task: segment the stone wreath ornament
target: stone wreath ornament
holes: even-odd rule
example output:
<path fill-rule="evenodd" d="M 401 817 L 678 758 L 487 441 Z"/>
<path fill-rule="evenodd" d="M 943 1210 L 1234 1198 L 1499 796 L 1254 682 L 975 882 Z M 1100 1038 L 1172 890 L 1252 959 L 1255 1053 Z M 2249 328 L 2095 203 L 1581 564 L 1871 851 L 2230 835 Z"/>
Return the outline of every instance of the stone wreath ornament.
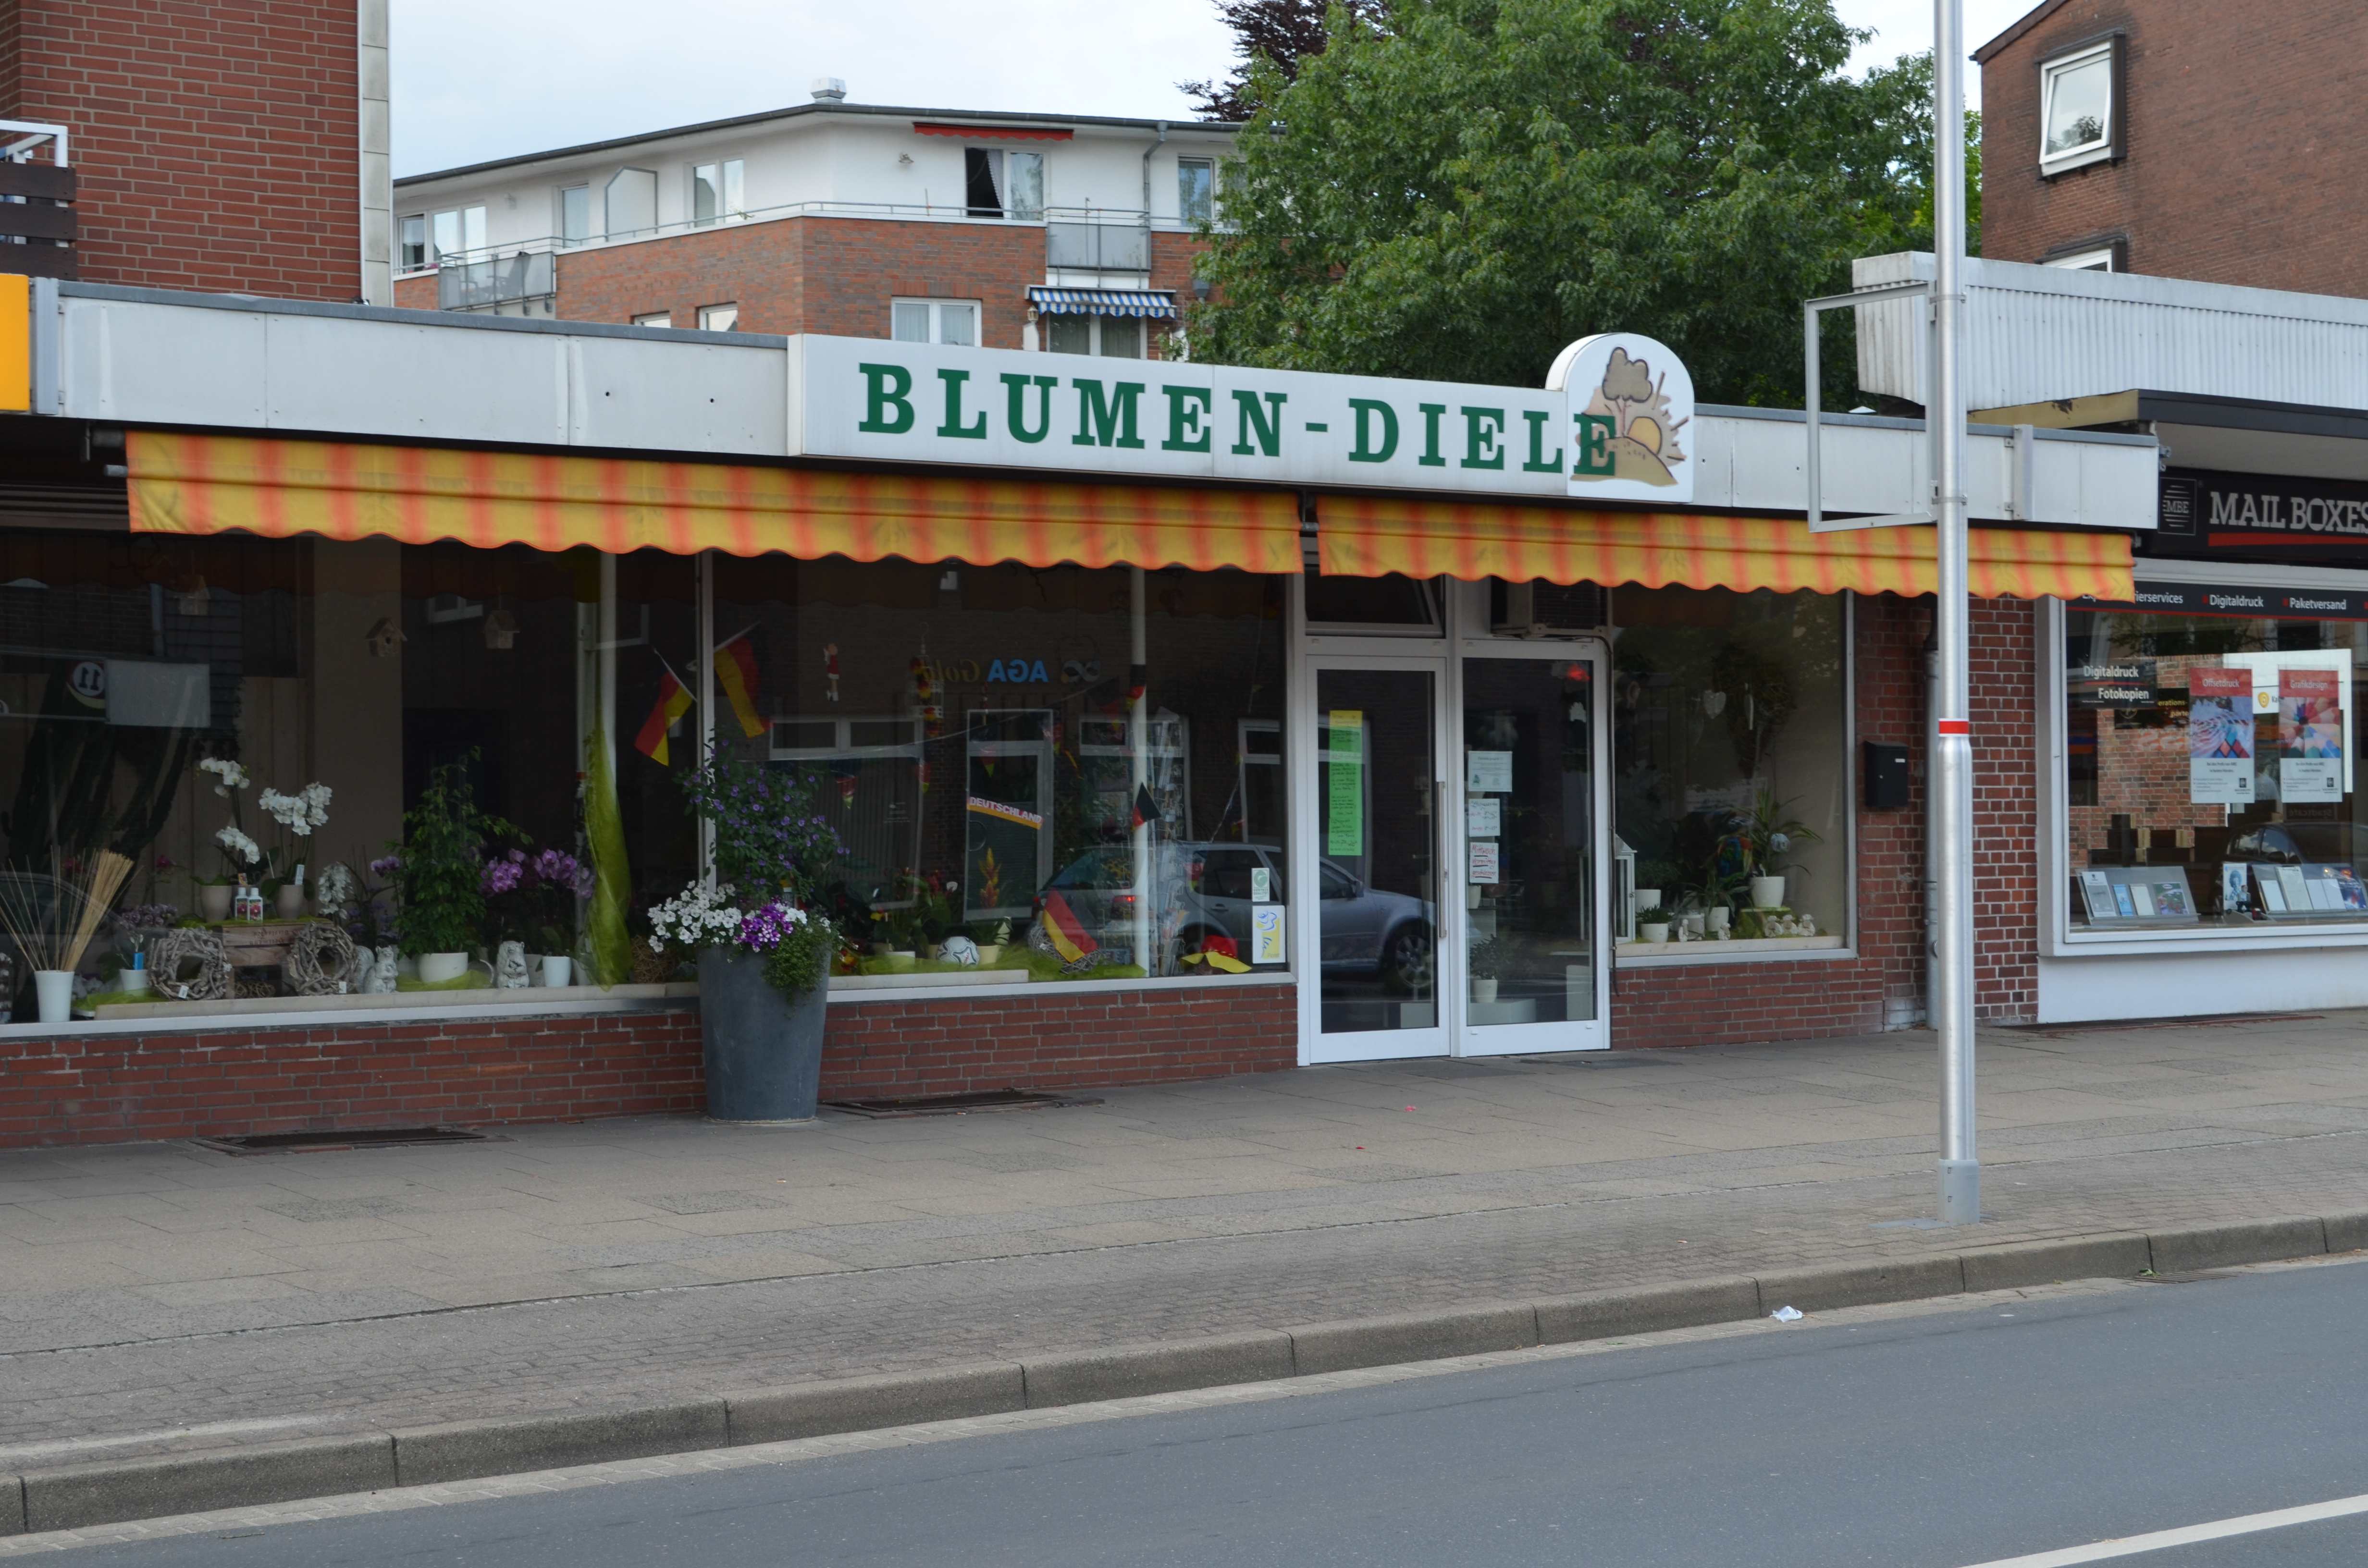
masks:
<path fill-rule="evenodd" d="M 180 1001 L 216 1001 L 231 996 L 232 969 L 219 932 L 202 927 L 176 927 L 158 934 L 149 940 L 149 954 L 156 978 L 154 983 L 164 995 Z M 194 976 L 184 972 L 190 965 L 195 965 Z"/>
<path fill-rule="evenodd" d="M 353 988 L 358 973 L 358 949 L 349 934 L 336 925 L 324 921 L 308 922 L 296 933 L 283 963 L 283 974 L 289 990 L 295 994 L 312 996 L 345 994 Z"/>

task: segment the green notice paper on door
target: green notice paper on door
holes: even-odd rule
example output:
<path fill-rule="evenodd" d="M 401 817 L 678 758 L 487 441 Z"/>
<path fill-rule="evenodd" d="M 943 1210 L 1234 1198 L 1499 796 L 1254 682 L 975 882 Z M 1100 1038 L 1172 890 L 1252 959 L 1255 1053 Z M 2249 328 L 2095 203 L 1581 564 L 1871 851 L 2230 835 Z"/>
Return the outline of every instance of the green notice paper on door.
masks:
<path fill-rule="evenodd" d="M 1362 710 L 1330 710 L 1326 753 L 1328 794 L 1326 853 L 1338 856 L 1361 857 L 1364 853 L 1364 729 Z"/>

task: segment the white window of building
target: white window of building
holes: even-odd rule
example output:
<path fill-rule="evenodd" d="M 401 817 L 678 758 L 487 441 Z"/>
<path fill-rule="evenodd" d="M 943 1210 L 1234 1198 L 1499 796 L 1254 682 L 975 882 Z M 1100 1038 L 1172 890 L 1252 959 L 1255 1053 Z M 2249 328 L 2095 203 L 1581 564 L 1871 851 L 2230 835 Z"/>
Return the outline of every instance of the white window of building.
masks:
<path fill-rule="evenodd" d="M 592 238 L 592 218 L 591 189 L 588 184 L 564 187 L 558 192 L 559 222 L 559 236 L 564 243 L 581 243 Z"/>
<path fill-rule="evenodd" d="M 657 176 L 654 171 L 630 168 L 620 170 L 608 181 L 605 190 L 605 234 L 612 239 L 656 230 L 657 222 Z"/>
<path fill-rule="evenodd" d="M 1137 358 L 1145 358 L 1145 324 L 1140 318 L 1063 313 L 1050 316 L 1047 347 L 1051 352 Z"/>
<path fill-rule="evenodd" d="M 973 301 L 898 299 L 892 301 L 892 338 L 900 341 L 977 347 L 980 343 L 981 302 Z"/>
<path fill-rule="evenodd" d="M 399 245 L 396 265 L 398 270 L 417 270 L 428 266 L 427 218 L 424 213 L 404 216 L 400 222 Z"/>
<path fill-rule="evenodd" d="M 2117 155 L 2120 141 L 2119 101 L 2122 74 L 2119 40 L 2108 40 L 2042 62 L 2042 133 L 2041 164 L 2044 172 L 2054 173 Z"/>
<path fill-rule="evenodd" d="M 1043 159 L 1042 153 L 1012 152 L 996 148 L 964 148 L 966 211 L 969 217 L 1041 220 L 1043 208 Z"/>
<path fill-rule="evenodd" d="M 2091 270 L 2110 273 L 2115 270 L 2113 246 L 2108 245 L 2084 250 L 2045 259 L 2040 265 L 2065 269 Z"/>
<path fill-rule="evenodd" d="M 433 252 L 428 260 L 438 263 L 447 256 L 483 250 L 486 245 L 486 210 L 483 205 L 439 212 L 433 216 Z"/>
<path fill-rule="evenodd" d="M 703 306 L 699 309 L 699 325 L 701 330 L 725 332 L 737 330 L 737 303 L 721 304 Z"/>
<path fill-rule="evenodd" d="M 1213 215 L 1214 163 L 1206 159 L 1179 159 L 1178 165 L 1178 213 L 1183 222 L 1197 223 L 1212 222 Z"/>
<path fill-rule="evenodd" d="M 645 327 L 671 328 L 673 324 L 670 311 L 638 314 L 632 317 L 632 324 Z"/>
<path fill-rule="evenodd" d="M 692 166 L 691 173 L 691 210 L 694 222 L 702 225 L 742 218 L 746 212 L 743 187 L 743 160 L 733 159 Z"/>

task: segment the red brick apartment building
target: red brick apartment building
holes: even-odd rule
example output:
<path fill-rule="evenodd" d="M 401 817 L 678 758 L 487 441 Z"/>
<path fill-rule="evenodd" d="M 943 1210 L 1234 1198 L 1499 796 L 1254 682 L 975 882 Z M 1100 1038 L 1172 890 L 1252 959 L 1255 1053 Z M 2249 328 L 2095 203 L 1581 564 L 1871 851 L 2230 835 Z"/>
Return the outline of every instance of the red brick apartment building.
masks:
<path fill-rule="evenodd" d="M 2368 57 L 2368 8 L 2350 0 L 2269 0 L 2241 6 L 2178 0 L 2047 0 L 1978 50 L 1986 117 L 1982 242 L 1986 256 L 2323 294 L 2368 295 L 2368 233 L 2355 196 L 2358 176 L 2368 165 L 2368 119 L 2356 96 L 2361 62 Z"/>
<path fill-rule="evenodd" d="M 0 213 L 0 232 L 28 254 L 0 258 L 0 268 L 105 283 L 389 304 L 387 0 L 237 0 L 197 6 L 138 6 L 93 0 L 0 0 L 0 120 L 63 129 L 69 172 L 56 169 L 56 140 L 39 136 L 13 154 L 29 161 L 0 174 L 0 192 L 34 199 Z M 0 146 L 27 142 L 29 133 L 0 131 Z"/>
<path fill-rule="evenodd" d="M 1233 127 L 1209 123 L 887 108 L 847 102 L 841 85 L 825 79 L 809 102 L 785 109 L 405 178 L 396 183 L 396 300 L 416 307 L 698 329 L 840 335 L 1134 357 L 1156 354 L 1190 275 L 1195 224 L 1210 215 L 1219 165 L 1232 143 Z"/>

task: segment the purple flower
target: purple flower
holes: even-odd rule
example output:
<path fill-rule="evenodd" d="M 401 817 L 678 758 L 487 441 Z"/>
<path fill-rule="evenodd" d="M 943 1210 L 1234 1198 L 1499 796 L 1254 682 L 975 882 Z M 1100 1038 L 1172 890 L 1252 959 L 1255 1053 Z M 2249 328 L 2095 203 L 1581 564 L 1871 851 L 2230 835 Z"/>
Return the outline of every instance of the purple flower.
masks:
<path fill-rule="evenodd" d="M 370 862 L 370 873 L 375 877 L 385 878 L 391 877 L 399 868 L 401 864 L 400 855 L 391 855 Z"/>
<path fill-rule="evenodd" d="M 492 897 L 508 893 L 519 886 L 522 875 L 521 856 L 515 858 L 498 856 L 485 863 L 481 877 L 481 890 L 486 896 Z"/>

